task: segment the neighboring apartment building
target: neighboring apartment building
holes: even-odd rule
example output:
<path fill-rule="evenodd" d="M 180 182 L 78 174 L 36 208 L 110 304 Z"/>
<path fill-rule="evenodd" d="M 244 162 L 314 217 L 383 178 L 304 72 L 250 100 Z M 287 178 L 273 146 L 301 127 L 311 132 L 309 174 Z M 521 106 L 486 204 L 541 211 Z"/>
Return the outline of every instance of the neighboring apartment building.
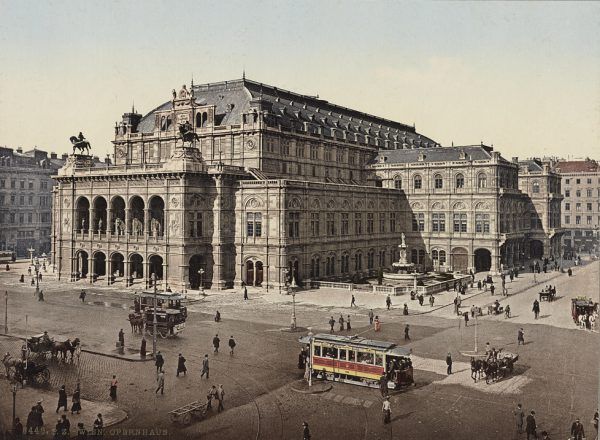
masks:
<path fill-rule="evenodd" d="M 533 258 L 539 258 L 552 256 L 559 258 L 561 254 L 561 242 L 564 231 L 561 226 L 561 203 L 563 199 L 561 192 L 561 177 L 556 168 L 555 160 L 533 158 L 519 161 L 519 189 L 528 196 L 528 215 L 530 222 L 530 229 L 528 236 L 530 247 L 529 255 Z"/>
<path fill-rule="evenodd" d="M 600 165 L 596 160 L 586 159 L 584 160 L 559 160 L 556 167 L 562 178 L 562 186 L 564 197 L 562 208 L 562 224 L 565 230 L 563 241 L 565 252 L 570 253 L 588 252 L 599 249 L 600 213 Z"/>
<path fill-rule="evenodd" d="M 46 151 L 35 149 L 24 152 L 20 147 L 15 150 L 5 147 L 0 147 L 0 250 L 9 250 L 15 252 L 17 257 L 25 257 L 30 255 L 27 249 L 34 248 L 38 254 L 50 252 L 51 245 L 52 207 L 52 192 L 53 182 L 51 178 L 64 163 L 66 155 L 59 159 L 55 153 L 50 153 L 50 158 Z"/>

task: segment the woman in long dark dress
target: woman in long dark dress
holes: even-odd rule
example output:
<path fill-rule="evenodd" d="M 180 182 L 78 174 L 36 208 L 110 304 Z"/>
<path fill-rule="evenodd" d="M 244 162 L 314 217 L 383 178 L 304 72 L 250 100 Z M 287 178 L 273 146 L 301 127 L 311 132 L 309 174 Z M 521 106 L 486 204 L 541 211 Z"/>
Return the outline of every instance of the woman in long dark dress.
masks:
<path fill-rule="evenodd" d="M 71 414 L 75 413 L 79 414 L 81 410 L 80 389 L 80 384 L 78 383 L 72 397 L 72 403 Z"/>

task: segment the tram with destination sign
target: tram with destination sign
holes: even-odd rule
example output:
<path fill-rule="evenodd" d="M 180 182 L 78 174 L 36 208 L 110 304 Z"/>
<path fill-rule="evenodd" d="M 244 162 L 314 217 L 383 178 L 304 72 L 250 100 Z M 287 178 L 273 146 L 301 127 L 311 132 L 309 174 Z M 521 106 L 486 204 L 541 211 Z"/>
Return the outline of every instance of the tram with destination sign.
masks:
<path fill-rule="evenodd" d="M 372 340 L 357 336 L 347 336 L 328 334 L 318 334 L 301 337 L 298 341 L 307 346 L 309 355 L 308 360 L 312 376 L 321 379 L 342 382 L 371 387 L 378 387 L 383 379 L 387 379 L 389 383 L 393 383 L 394 388 L 414 384 L 412 361 L 410 357 L 411 350 L 389 342 Z"/>

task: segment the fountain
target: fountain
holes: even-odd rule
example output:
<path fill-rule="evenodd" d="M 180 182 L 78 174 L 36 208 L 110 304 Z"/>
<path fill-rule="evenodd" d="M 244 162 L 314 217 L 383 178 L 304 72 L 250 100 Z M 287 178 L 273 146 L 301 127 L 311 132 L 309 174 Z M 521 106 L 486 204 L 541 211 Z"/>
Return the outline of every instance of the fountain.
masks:
<path fill-rule="evenodd" d="M 399 261 L 392 263 L 392 268 L 393 272 L 383 274 L 383 278 L 388 281 L 394 282 L 397 285 L 402 285 L 406 287 L 412 285 L 416 292 L 417 286 L 417 281 L 425 277 L 427 275 L 418 273 L 414 263 L 408 262 L 407 255 L 407 247 L 405 241 L 405 234 L 401 233 L 401 244 L 398 246 L 400 250 Z"/>

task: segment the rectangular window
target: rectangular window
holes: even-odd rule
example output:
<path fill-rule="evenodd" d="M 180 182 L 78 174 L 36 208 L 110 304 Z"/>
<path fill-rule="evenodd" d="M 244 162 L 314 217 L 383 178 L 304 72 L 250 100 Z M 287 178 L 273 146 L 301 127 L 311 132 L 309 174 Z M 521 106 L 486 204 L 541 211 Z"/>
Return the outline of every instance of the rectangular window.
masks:
<path fill-rule="evenodd" d="M 580 179 L 576 179 L 576 184 L 580 184 L 581 182 L 581 180 Z"/>
<path fill-rule="evenodd" d="M 28 204 L 31 205 L 33 204 L 33 197 L 34 196 L 30 195 L 28 197 Z"/>
<path fill-rule="evenodd" d="M 587 179 L 587 184 L 591 184 L 592 183 L 592 179 L 590 178 Z"/>
<path fill-rule="evenodd" d="M 335 234 L 335 214 L 333 213 L 328 213 L 327 212 L 326 217 L 327 236 L 334 236 Z"/>
<path fill-rule="evenodd" d="M 3 194 L 1 195 L 0 196 L 0 206 L 4 205 L 5 201 L 5 195 Z"/>
<path fill-rule="evenodd" d="M 10 222 L 11 224 L 15 224 L 16 220 L 16 216 L 15 213 L 10 213 Z"/>
<path fill-rule="evenodd" d="M 32 213 L 28 213 L 28 223 L 32 223 L 33 221 L 33 215 Z"/>
<path fill-rule="evenodd" d="M 565 211 L 570 211 L 571 209 L 571 204 L 569 203 L 565 203 Z"/>
<path fill-rule="evenodd" d="M 592 211 L 592 203 L 587 203 L 587 211 Z"/>
<path fill-rule="evenodd" d="M 390 226 L 390 231 L 391 233 L 395 233 L 396 231 L 396 214 L 395 212 L 391 212 L 390 215 L 390 222 L 389 220 Z"/>
<path fill-rule="evenodd" d="M 311 236 L 316 237 L 320 235 L 320 214 L 318 213 L 311 213 Z"/>
<path fill-rule="evenodd" d="M 576 197 L 581 197 L 581 190 L 576 190 Z"/>
<path fill-rule="evenodd" d="M 34 187 L 34 182 L 30 180 L 28 183 L 29 183 L 29 189 L 33 189 Z"/>
<path fill-rule="evenodd" d="M 381 233 L 385 233 L 385 217 L 386 217 L 385 213 L 379 213 L 379 232 Z"/>
<path fill-rule="evenodd" d="M 577 212 L 581 211 L 581 203 L 576 203 L 576 211 L 579 211 Z"/>
<path fill-rule="evenodd" d="M 455 213 L 453 216 L 453 231 L 456 232 L 467 232 L 467 214 L 463 214 Z"/>
<path fill-rule="evenodd" d="M 24 205 L 24 196 L 19 196 L 19 205 Z"/>
<path fill-rule="evenodd" d="M 432 231 L 435 232 L 445 232 L 445 214 L 443 213 L 433 213 L 432 216 Z"/>
<path fill-rule="evenodd" d="M 20 187 L 21 189 L 25 189 L 25 180 L 21 180 L 20 183 Z"/>
<path fill-rule="evenodd" d="M 565 197 L 570 197 L 570 190 L 565 190 Z"/>
<path fill-rule="evenodd" d="M 247 237 L 261 237 L 262 233 L 262 213 L 257 213 L 250 212 L 246 214 L 247 220 Z"/>
<path fill-rule="evenodd" d="M 568 216 L 565 216 L 565 224 L 570 224 L 570 216 L 566 215 Z"/>
<path fill-rule="evenodd" d="M 16 187 L 16 181 L 17 180 L 13 179 L 11 181 L 11 189 L 15 189 Z"/>
<path fill-rule="evenodd" d="M 587 216 L 586 219 L 586 224 L 591 225 L 592 223 L 592 216 Z"/>
<path fill-rule="evenodd" d="M 586 191 L 587 198 L 588 197 L 592 197 L 592 189 L 589 189 L 589 187 Z"/>
<path fill-rule="evenodd" d="M 576 225 L 577 225 L 581 224 L 581 216 L 576 216 Z"/>
<path fill-rule="evenodd" d="M 372 213 L 367 213 L 367 234 L 372 234 L 374 230 L 374 214 Z"/>
<path fill-rule="evenodd" d="M 423 232 L 424 230 L 424 213 L 419 213 L 417 214 L 413 214 L 412 221 L 412 230 L 416 232 Z"/>
<path fill-rule="evenodd" d="M 566 178 L 568 179 L 565 179 L 565 184 L 568 184 L 566 185 L 570 184 L 570 179 Z"/>
<path fill-rule="evenodd" d="M 23 224 L 24 222 L 24 213 L 20 213 L 19 216 L 19 224 Z"/>
<path fill-rule="evenodd" d="M 362 235 L 363 231 L 362 230 L 362 213 L 355 213 L 354 219 L 355 223 L 354 228 L 356 236 L 357 235 Z"/>
<path fill-rule="evenodd" d="M 341 213 L 341 235 L 348 235 L 349 233 L 349 214 L 347 213 Z"/>
<path fill-rule="evenodd" d="M 490 218 L 489 214 L 476 214 L 475 221 L 475 229 L 476 233 L 489 233 L 490 229 Z"/>
<path fill-rule="evenodd" d="M 300 213 L 298 212 L 290 212 L 289 214 L 288 229 L 288 233 L 290 238 L 298 238 L 299 236 L 299 225 Z"/>
<path fill-rule="evenodd" d="M 5 179 L 0 179 L 0 188 L 5 188 L 6 183 Z"/>

